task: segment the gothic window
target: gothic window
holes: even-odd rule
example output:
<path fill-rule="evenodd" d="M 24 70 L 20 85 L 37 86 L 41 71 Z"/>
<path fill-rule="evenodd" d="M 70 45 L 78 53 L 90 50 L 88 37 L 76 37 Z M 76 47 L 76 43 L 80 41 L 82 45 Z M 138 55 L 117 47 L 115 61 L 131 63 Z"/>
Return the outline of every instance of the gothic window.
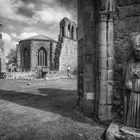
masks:
<path fill-rule="evenodd" d="M 71 33 L 70 28 L 70 23 L 68 26 L 68 37 L 70 37 L 70 31 Z"/>
<path fill-rule="evenodd" d="M 1 63 L 1 57 L 0 60 L 0 73 L 1 71 L 1 66 L 2 68 Z"/>
<path fill-rule="evenodd" d="M 65 33 L 64 32 L 64 26 L 62 26 L 62 35 L 63 37 Z"/>
<path fill-rule="evenodd" d="M 74 39 L 74 27 L 72 26 L 71 34 L 71 38 Z"/>
<path fill-rule="evenodd" d="M 29 67 L 29 60 L 30 60 L 29 56 L 29 52 L 27 48 L 25 48 L 23 53 L 24 57 L 24 67 Z"/>
<path fill-rule="evenodd" d="M 38 66 L 47 66 L 47 54 L 44 48 L 41 48 L 38 52 Z"/>

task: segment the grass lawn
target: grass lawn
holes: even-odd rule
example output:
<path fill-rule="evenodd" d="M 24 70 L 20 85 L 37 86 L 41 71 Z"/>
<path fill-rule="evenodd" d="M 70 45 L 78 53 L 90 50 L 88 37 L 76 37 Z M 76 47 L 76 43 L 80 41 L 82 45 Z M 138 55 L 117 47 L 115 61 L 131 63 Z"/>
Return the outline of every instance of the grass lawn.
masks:
<path fill-rule="evenodd" d="M 89 122 L 85 117 L 79 116 L 74 112 L 74 108 L 76 104 L 76 98 L 77 100 L 76 91 L 76 80 L 72 79 L 59 79 L 61 80 L 43 81 L 31 81 L 29 85 L 27 81 L 15 80 L 0 80 L 0 140 L 99 140 L 101 135 L 104 130 L 104 127 L 92 121 Z"/>

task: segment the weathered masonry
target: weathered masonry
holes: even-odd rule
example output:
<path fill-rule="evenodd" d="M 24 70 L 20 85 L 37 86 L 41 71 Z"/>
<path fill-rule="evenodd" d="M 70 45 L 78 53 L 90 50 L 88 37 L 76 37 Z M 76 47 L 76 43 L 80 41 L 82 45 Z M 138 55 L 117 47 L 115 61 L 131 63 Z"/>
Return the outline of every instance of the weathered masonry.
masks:
<path fill-rule="evenodd" d="M 0 72 L 5 72 L 6 70 L 6 62 L 4 54 L 4 44 L 2 40 L 2 36 L 1 29 L 0 30 Z M 0 25 L 0 29 L 2 27 L 1 23 Z"/>
<path fill-rule="evenodd" d="M 41 70 L 47 72 L 45 71 L 53 70 L 55 65 L 54 59 L 55 57 L 55 52 L 58 42 L 50 38 L 43 35 L 39 35 L 29 38 L 25 39 L 20 41 L 18 47 L 17 46 L 18 52 L 17 54 L 18 58 L 18 71 L 24 72 L 31 71 Z"/>
<path fill-rule="evenodd" d="M 140 34 L 140 0 L 104 0 L 85 0 L 87 1 L 78 0 L 78 73 L 78 94 L 80 98 L 80 106 L 84 111 L 85 115 L 92 116 L 99 118 L 101 121 L 110 120 L 116 115 L 123 116 L 124 100 L 123 93 L 124 95 L 123 71 L 123 67 L 127 60 L 131 57 L 132 51 L 132 44 L 133 39 L 136 35 Z"/>
<path fill-rule="evenodd" d="M 59 49 L 60 49 L 58 54 L 60 54 L 59 59 L 59 71 L 66 71 L 68 66 L 70 66 L 72 72 L 73 71 L 77 69 L 77 27 L 76 23 L 65 17 L 65 18 L 60 21 L 60 33 L 58 41 L 59 43 Z"/>

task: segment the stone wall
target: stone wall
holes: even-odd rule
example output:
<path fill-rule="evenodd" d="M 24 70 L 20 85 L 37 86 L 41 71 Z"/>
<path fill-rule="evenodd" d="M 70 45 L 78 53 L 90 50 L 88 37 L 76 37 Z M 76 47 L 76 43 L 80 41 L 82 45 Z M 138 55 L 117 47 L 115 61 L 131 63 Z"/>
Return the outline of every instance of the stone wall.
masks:
<path fill-rule="evenodd" d="M 95 1 L 90 0 L 84 1 L 79 0 L 78 3 L 78 73 L 78 93 L 80 100 L 79 105 L 84 111 L 85 115 L 98 117 L 102 121 L 111 119 L 115 116 L 120 118 L 120 117 L 124 116 L 124 94 L 127 92 L 125 88 L 124 81 L 124 69 L 126 64 L 128 60 L 132 58 L 133 37 L 140 33 L 140 1 L 136 0 L 117 0 L 115 6 L 115 0 Z"/>
<path fill-rule="evenodd" d="M 69 39 L 67 38 L 63 38 L 63 43 L 61 45 L 62 47 L 60 57 L 60 65 L 59 70 L 61 71 L 65 71 L 67 70 L 67 66 L 71 66 L 70 67 L 72 71 L 76 69 L 77 65 L 77 42 Z"/>
<path fill-rule="evenodd" d="M 123 118 L 124 114 L 124 93 L 125 95 L 127 91 L 126 91 L 124 83 L 124 69 L 126 64 L 128 60 L 132 58 L 133 39 L 132 38 L 138 34 L 140 33 L 140 1 L 136 0 L 118 0 L 117 3 L 116 16 L 115 14 L 114 21 L 114 44 L 115 54 L 114 77 L 114 90 L 113 103 L 114 105 L 113 110 L 116 114 L 117 118 L 119 114 L 119 117 Z"/>
<path fill-rule="evenodd" d="M 95 96 L 96 87 L 96 83 L 98 83 L 97 64 L 96 54 L 98 53 L 97 40 L 98 42 L 98 29 L 97 31 L 98 26 L 96 26 L 97 17 L 94 15 L 98 15 L 95 13 L 98 11 L 96 5 L 93 0 L 82 1 L 80 0 L 78 2 L 78 94 L 81 99 L 80 104 L 80 106 L 83 110 L 85 115 L 90 116 L 90 117 L 97 114 L 97 111 L 95 105 L 99 104 L 98 103 L 98 101 L 94 99 L 99 97 Z"/>

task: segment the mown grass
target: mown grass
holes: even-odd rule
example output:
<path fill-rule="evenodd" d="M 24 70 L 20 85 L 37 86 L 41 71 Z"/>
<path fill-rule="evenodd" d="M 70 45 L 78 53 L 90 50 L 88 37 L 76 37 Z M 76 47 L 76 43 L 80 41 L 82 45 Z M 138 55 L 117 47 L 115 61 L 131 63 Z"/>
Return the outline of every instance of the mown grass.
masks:
<path fill-rule="evenodd" d="M 1 99 L 0 104 L 0 140 L 95 140 L 99 140 L 100 138 L 101 133 L 103 132 L 103 128 L 102 128 L 98 126 L 91 126 L 90 124 L 82 123 L 77 122 L 70 119 L 54 113 L 42 111 L 38 109 L 34 109 L 29 107 L 25 107 L 6 101 L 2 101 Z"/>
<path fill-rule="evenodd" d="M 59 81 L 54 83 L 49 82 L 47 87 L 43 81 L 43 84 L 39 83 L 39 85 L 33 86 L 37 83 L 33 83 L 29 88 L 28 86 L 27 89 L 25 84 L 23 87 L 23 83 L 18 83 L 18 88 L 17 85 L 13 87 L 15 81 L 11 81 L 11 86 L 8 80 L 8 87 L 14 91 L 0 90 L 0 140 L 99 140 L 104 128 L 96 123 L 90 123 L 86 122 L 84 118 L 81 117 L 74 114 L 73 108 L 75 104 L 74 94 L 73 92 L 75 83 L 72 84 L 68 81 L 71 87 L 67 86 L 67 80 L 63 81 Z M 49 89 L 51 83 L 55 90 Z M 25 93 L 20 92 L 25 90 Z M 36 92 L 39 94 L 32 94 Z M 62 90 L 58 90 L 58 88 L 61 89 Z M 66 88 L 68 90 L 63 90 Z"/>

